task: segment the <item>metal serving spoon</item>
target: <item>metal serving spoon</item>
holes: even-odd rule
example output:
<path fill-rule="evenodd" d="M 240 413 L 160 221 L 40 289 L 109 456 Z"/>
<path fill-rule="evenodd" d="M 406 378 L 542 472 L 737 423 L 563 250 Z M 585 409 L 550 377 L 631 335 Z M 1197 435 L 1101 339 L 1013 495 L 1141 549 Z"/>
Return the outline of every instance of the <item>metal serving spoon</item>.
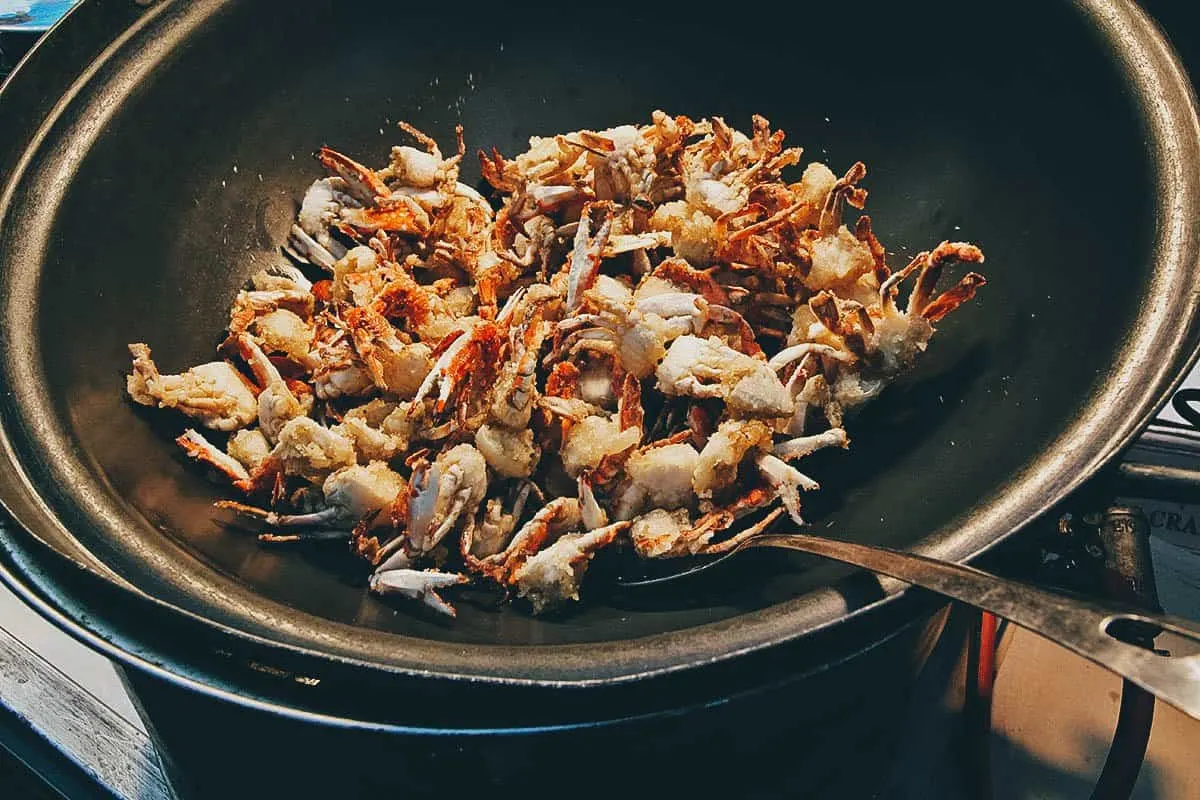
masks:
<path fill-rule="evenodd" d="M 885 548 L 800 534 L 762 534 L 749 538 L 727 554 L 693 568 L 665 576 L 642 580 L 618 580 L 616 585 L 628 589 L 654 588 L 711 569 L 746 549 L 762 547 L 785 548 L 825 557 L 898 579 L 1010 620 L 1063 646 L 1130 681 L 1195 719 L 1200 720 L 1200 628 L 1188 621 L 1165 615 L 1131 611 L 1053 593 L 1022 582 L 1003 578 L 966 566 Z M 1171 639 L 1151 649 L 1150 643 L 1160 636 Z M 1146 642 L 1147 646 L 1128 643 L 1127 639 Z M 1172 653 L 1167 647 L 1189 652 Z"/>

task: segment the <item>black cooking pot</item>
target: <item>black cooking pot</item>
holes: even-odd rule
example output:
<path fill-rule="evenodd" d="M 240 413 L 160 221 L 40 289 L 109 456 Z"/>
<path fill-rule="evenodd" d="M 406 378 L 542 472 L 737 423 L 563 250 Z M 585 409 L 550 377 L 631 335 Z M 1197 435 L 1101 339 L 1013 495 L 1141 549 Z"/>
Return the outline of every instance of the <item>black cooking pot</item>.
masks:
<path fill-rule="evenodd" d="M 126 0 L 87 0 L 34 50 L 0 93 L 0 286 L 3 454 L 0 497 L 15 522 L 2 535 L 5 581 L 71 632 L 132 666 L 147 698 L 167 685 L 218 698 L 244 734 L 284 718 L 412 735 L 580 730 L 633 718 L 655 720 L 783 683 L 800 728 L 814 695 L 829 709 L 832 684 L 797 679 L 873 652 L 874 692 L 901 691 L 938 604 L 870 576 L 785 553 L 750 553 L 721 583 L 647 601 L 606 590 L 601 563 L 584 604 L 547 619 L 468 596 L 452 625 L 369 596 L 347 557 L 328 549 L 265 550 L 211 510 L 223 488 L 208 481 L 170 443 L 181 424 L 132 406 L 122 393 L 127 341 L 148 341 L 167 369 L 208 360 L 233 293 L 250 273 L 276 260 L 300 195 L 320 170 L 309 156 L 323 142 L 371 163 L 384 157 L 402 118 L 446 142 L 461 121 L 470 143 L 517 153 L 532 134 L 645 120 L 654 108 L 697 116 L 719 114 L 740 127 L 757 111 L 835 169 L 865 160 L 876 231 L 899 259 L 941 239 L 973 239 L 987 251 L 989 284 L 978 300 L 946 321 L 921 366 L 856 419 L 853 450 L 806 462 L 825 489 L 806 508 L 816 531 L 963 561 L 984 552 L 1061 499 L 1126 445 L 1181 373 L 1198 340 L 1200 132 L 1192 92 L 1168 44 L 1131 1 L 1015 2 L 982 9 L 959 3 L 792 4 L 779 9 L 568 5 L 542 10 L 322 2 L 166 1 L 143 13 Z M 297 740 L 293 776 L 304 782 L 316 762 Z M 558 739 L 561 759 L 593 750 Z"/>

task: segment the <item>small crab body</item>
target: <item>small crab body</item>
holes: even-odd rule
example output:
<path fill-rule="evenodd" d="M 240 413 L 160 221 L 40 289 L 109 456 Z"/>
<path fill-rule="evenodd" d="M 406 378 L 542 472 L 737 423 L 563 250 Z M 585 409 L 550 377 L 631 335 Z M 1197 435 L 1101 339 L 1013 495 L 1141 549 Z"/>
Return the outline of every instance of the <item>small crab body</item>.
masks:
<path fill-rule="evenodd" d="M 524 561 L 513 571 L 512 580 L 521 596 L 530 599 L 536 613 L 571 600 L 578 600 L 580 583 L 593 554 L 616 540 L 617 536 L 629 527 L 630 522 L 619 522 L 584 533 L 570 533 L 560 536 L 553 544 Z"/>
<path fill-rule="evenodd" d="M 734 350 L 715 337 L 705 339 L 688 335 L 677 338 L 656 370 L 660 390 L 669 395 L 686 395 L 700 399 L 717 398 L 726 401 L 732 414 L 740 416 L 776 418 L 790 416 L 794 410 L 794 402 L 784 386 L 767 363 Z"/>
<path fill-rule="evenodd" d="M 409 344 L 401 341 L 391 323 L 381 314 L 370 308 L 352 308 L 346 318 L 358 356 L 366 367 L 376 387 L 398 397 L 407 398 L 414 396 L 427 377 L 433 366 L 430 346 L 420 342 Z"/>
<path fill-rule="evenodd" d="M 258 416 L 258 403 L 247 382 L 233 366 L 226 362 L 215 362 L 199 365 L 179 375 L 162 375 L 151 358 L 150 348 L 143 344 L 133 344 L 128 347 L 133 357 L 133 369 L 127 379 L 127 392 L 139 404 L 175 409 L 197 420 L 206 427 L 222 431 L 234 431 L 249 424 Z"/>
<path fill-rule="evenodd" d="M 549 538 L 578 527 L 583 520 L 579 502 L 576 498 L 560 497 L 547 503 L 515 534 L 503 550 L 476 562 L 475 568 L 505 586 L 510 583 L 514 574 L 526 560 L 536 553 Z"/>
<path fill-rule="evenodd" d="M 283 514 L 240 503 L 223 501 L 216 505 L 261 519 L 269 527 L 279 529 L 298 529 L 313 528 L 343 531 L 348 538 L 350 530 L 361 523 L 368 527 L 375 521 L 384 522 L 379 513 L 391 506 L 399 495 L 408 489 L 404 479 L 382 462 L 373 462 L 365 466 L 352 465 L 332 472 L 322 484 L 323 508 L 307 513 Z M 264 533 L 272 542 L 304 538 L 300 534 L 282 536 Z"/>
<path fill-rule="evenodd" d="M 414 398 L 414 404 L 420 402 L 430 395 L 436 386 L 439 391 L 435 404 L 435 412 L 441 415 L 466 386 L 483 385 L 489 388 L 498 366 L 497 361 L 503 345 L 503 335 L 495 323 L 480 320 L 467 331 L 457 336 L 442 353 L 418 389 Z"/>
<path fill-rule="evenodd" d="M 610 292 L 592 290 L 586 294 L 587 303 L 597 309 L 597 313 L 579 315 L 558 324 L 559 332 L 570 332 L 558 349 L 573 355 L 582 351 L 607 354 L 618 358 L 623 369 L 639 378 L 650 375 L 666 353 L 666 345 L 680 336 L 699 333 L 711 322 L 729 322 L 744 325 L 740 315 L 728 308 L 712 305 L 699 294 L 675 292 L 653 294 L 640 298 L 615 296 Z"/>
<path fill-rule="evenodd" d="M 618 491 L 613 512 L 617 519 L 626 520 L 632 519 L 641 509 L 650 506 L 669 510 L 690 505 L 694 502 L 695 495 L 692 488 L 692 478 L 700 455 L 690 444 L 682 443 L 646 448 L 632 455 L 624 465 L 629 478 L 624 487 Z"/>
<path fill-rule="evenodd" d="M 464 556 L 479 559 L 494 555 L 504 549 L 511 539 L 518 523 L 522 516 L 529 496 L 536 486 L 528 481 L 522 481 L 510 508 L 506 509 L 504 501 L 498 497 L 489 498 L 481 524 L 468 537 L 465 530 L 462 545 Z"/>

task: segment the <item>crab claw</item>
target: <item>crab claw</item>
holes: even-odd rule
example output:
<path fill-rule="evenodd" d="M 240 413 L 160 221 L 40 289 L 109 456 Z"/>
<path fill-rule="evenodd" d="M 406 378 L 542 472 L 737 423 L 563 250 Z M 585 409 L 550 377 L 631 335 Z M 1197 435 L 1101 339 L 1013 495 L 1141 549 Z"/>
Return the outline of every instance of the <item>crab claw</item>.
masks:
<path fill-rule="evenodd" d="M 369 586 L 372 591 L 382 595 L 399 594 L 412 599 L 419 600 L 434 610 L 452 617 L 456 616 L 456 609 L 437 594 L 438 589 L 467 582 L 468 578 L 460 574 L 402 568 L 378 572 L 372 575 L 369 581 Z"/>
<path fill-rule="evenodd" d="M 909 298 L 906 313 L 930 316 L 926 311 L 937 283 L 946 264 L 953 261 L 959 261 L 965 263 L 983 263 L 984 259 L 982 251 L 977 247 L 968 243 L 944 241 L 936 247 L 925 258 Z M 953 300 L 948 298 L 944 305 L 941 304 L 931 312 L 939 319 L 959 304 L 973 297 L 975 288 L 987 282 L 974 272 L 957 288 L 957 293 L 961 295 L 961 299 Z"/>
<path fill-rule="evenodd" d="M 427 551 L 433 548 L 451 529 L 465 509 L 470 498 L 471 492 L 469 488 L 460 488 L 463 482 L 463 469 L 457 465 L 452 465 L 442 473 L 438 484 L 437 497 L 453 497 L 451 505 L 444 518 L 436 529 L 427 535 L 423 550 Z"/>
<path fill-rule="evenodd" d="M 364 203 L 373 204 L 377 198 L 387 197 L 391 192 L 375 172 L 345 155 L 323 145 L 317 153 L 317 159 L 326 169 L 335 174 L 346 182 L 348 192 L 356 199 Z"/>
<path fill-rule="evenodd" d="M 582 299 L 582 294 L 594 284 L 599 273 L 602 253 L 607 243 L 612 226 L 612 215 L 610 210 L 592 240 L 588 240 L 590 224 L 589 213 L 592 207 L 590 204 L 584 211 L 575 234 L 573 248 L 569 258 L 567 308 L 571 312 L 577 309 Z"/>
<path fill-rule="evenodd" d="M 397 547 L 388 554 L 382 561 L 375 570 L 376 573 L 380 573 L 410 568 L 414 563 L 413 559 L 403 547 Z"/>
<path fill-rule="evenodd" d="M 957 284 L 928 303 L 920 313 L 931 323 L 936 323 L 953 310 L 974 297 L 977 288 L 986 284 L 986 279 L 977 272 L 969 272 Z"/>
<path fill-rule="evenodd" d="M 401 195 L 395 197 L 380 201 L 379 205 L 367 208 L 343 208 L 339 218 L 339 230 L 349 235 L 364 238 L 380 231 L 422 236 L 429 230 L 430 224 L 428 215 L 416 201 Z"/>
<path fill-rule="evenodd" d="M 439 381 L 443 383 L 441 393 L 444 397 L 439 397 L 439 402 L 444 403 L 453 387 L 447 377 L 452 363 L 457 355 L 468 345 L 470 338 L 469 334 L 460 334 L 453 341 L 442 353 L 420 386 L 412 402 L 412 413 L 416 413 L 417 407 L 425 398 L 429 396 Z"/>
<path fill-rule="evenodd" d="M 189 428 L 176 439 L 176 443 L 184 450 L 189 457 L 207 464 L 225 474 L 236 486 L 249 484 L 251 477 L 249 473 L 241 463 L 218 448 L 210 442 L 197 431 Z"/>
<path fill-rule="evenodd" d="M 414 465 L 409 485 L 408 530 L 411 538 L 422 542 L 425 534 L 431 527 L 437 502 L 438 487 L 441 475 L 440 467 L 427 461 L 420 461 Z"/>
<path fill-rule="evenodd" d="M 409 494 L 407 542 L 413 552 L 428 553 L 444 538 L 461 519 L 470 519 L 487 491 L 486 462 L 481 454 L 471 445 L 461 444 L 443 453 L 432 465 L 422 459 L 415 463 L 412 477 L 409 484 Z"/>
<path fill-rule="evenodd" d="M 811 491 L 819 488 L 819 484 L 774 455 L 761 454 L 756 457 L 755 462 L 760 472 L 771 488 L 780 498 L 792 519 L 799 525 L 806 524 L 800 514 L 800 491 Z"/>
<path fill-rule="evenodd" d="M 592 479 L 581 474 L 578 480 L 578 493 L 583 525 L 590 530 L 600 528 L 608 524 L 608 518 L 606 513 L 596 500 L 592 486 Z"/>
<path fill-rule="evenodd" d="M 495 321 L 499 324 L 505 326 L 509 326 L 512 322 L 517 309 L 523 301 L 527 292 L 526 287 L 518 287 L 508 298 L 503 306 L 498 313 Z"/>
<path fill-rule="evenodd" d="M 489 321 L 478 324 L 468 332 L 459 334 L 441 354 L 419 388 L 412 402 L 412 413 L 416 414 L 419 404 L 432 394 L 434 386 L 440 384 L 434 412 L 440 415 L 445 411 L 455 393 L 465 384 L 472 384 L 477 381 L 482 385 L 494 378 L 494 372 L 506 338 L 500 327 Z"/>

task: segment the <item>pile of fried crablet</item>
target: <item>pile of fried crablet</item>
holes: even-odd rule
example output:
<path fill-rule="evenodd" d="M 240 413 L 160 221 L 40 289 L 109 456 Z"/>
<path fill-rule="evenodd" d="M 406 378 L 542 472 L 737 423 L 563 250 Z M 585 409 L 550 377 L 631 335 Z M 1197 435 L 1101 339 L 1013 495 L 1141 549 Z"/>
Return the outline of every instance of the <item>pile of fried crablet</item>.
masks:
<path fill-rule="evenodd" d="M 461 125 L 454 156 L 409 124 L 400 124 L 416 145 L 392 147 L 389 163 L 376 171 L 326 147 L 316 155 L 329 174 L 308 188 L 279 265 L 256 273 L 234 299 L 219 359 L 175 375 L 160 373 L 146 344 L 132 344 L 127 391 L 136 403 L 179 411 L 216 435 L 189 428 L 176 440 L 188 455 L 224 474 L 243 498 L 217 505 L 261 523 L 263 542 L 341 539 L 369 565 L 371 591 L 407 596 L 453 616 L 439 589 L 471 581 L 491 582 L 530 601 L 536 613 L 575 599 L 591 559 L 603 547 L 625 547 L 645 559 L 724 553 L 786 514 L 801 525 L 801 493 L 819 486 L 795 464 L 818 449 L 849 446 L 844 419 L 914 364 L 944 316 L 971 298 L 985 279 L 972 271 L 940 295 L 935 289 L 945 265 L 984 261 L 976 246 L 945 241 L 893 273 L 867 216 L 843 225 L 845 207 L 863 208 L 865 167 L 857 162 L 841 177 L 819 162 L 798 170 L 802 153 L 757 115 L 748 136 L 716 117 L 698 121 L 655 112 L 649 124 L 536 138 L 515 158 L 478 152 L 491 199 L 458 180 L 465 147 Z"/>

